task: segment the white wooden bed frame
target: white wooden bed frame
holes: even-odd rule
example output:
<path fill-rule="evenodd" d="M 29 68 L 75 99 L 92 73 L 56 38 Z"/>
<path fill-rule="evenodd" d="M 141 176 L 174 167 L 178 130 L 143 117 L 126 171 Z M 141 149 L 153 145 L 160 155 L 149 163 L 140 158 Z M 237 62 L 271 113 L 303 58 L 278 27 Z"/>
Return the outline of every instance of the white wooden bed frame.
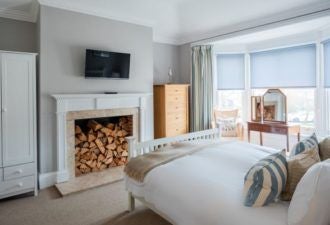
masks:
<path fill-rule="evenodd" d="M 136 142 L 136 138 L 132 137 L 127 137 L 129 152 L 129 158 L 131 158 L 151 152 L 171 144 L 180 142 L 196 140 L 205 140 L 220 139 L 220 129 L 218 128 L 213 129 L 196 132 L 186 134 L 172 137 L 157 139 L 139 143 Z M 147 203 L 144 199 L 133 195 L 130 191 L 128 194 L 129 204 L 129 211 L 134 211 L 135 207 L 135 199 L 137 199 L 141 202 L 146 206 L 173 224 L 175 223 L 165 216 L 149 203 Z"/>

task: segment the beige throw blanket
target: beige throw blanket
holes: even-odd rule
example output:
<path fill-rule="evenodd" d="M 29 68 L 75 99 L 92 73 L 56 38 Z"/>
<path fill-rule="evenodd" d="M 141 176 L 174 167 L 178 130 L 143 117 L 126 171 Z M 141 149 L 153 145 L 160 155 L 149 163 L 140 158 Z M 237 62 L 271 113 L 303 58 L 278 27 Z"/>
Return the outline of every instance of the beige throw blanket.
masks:
<path fill-rule="evenodd" d="M 203 141 L 202 143 L 190 142 L 176 143 L 156 151 L 145 154 L 131 159 L 125 167 L 124 172 L 131 178 L 139 182 L 143 182 L 145 177 L 148 173 L 150 171 L 155 168 L 159 166 L 167 163 L 179 158 L 192 154 L 196 152 L 204 149 L 204 147 L 209 145 L 213 142 L 208 141 L 208 142 Z"/>

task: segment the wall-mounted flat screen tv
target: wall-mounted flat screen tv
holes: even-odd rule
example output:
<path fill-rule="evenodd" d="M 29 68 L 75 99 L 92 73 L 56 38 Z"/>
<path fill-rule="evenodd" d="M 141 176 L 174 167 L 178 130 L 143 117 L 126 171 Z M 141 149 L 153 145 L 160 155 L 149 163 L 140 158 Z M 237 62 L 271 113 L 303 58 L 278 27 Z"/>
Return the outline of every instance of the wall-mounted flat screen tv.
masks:
<path fill-rule="evenodd" d="M 87 49 L 86 52 L 85 75 L 86 78 L 100 78 L 123 79 L 129 79 L 130 61 L 130 54 L 126 53 L 122 53 L 103 51 Z"/>

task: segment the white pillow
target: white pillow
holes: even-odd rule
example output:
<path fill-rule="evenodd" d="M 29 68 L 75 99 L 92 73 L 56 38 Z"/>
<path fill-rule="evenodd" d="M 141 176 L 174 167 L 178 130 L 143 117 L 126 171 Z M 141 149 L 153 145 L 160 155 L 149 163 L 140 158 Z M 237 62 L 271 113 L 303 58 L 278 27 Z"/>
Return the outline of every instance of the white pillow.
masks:
<path fill-rule="evenodd" d="M 329 225 L 330 223 L 330 159 L 323 162 L 318 163 L 312 166 L 306 173 L 302 178 L 298 184 L 293 196 L 289 207 L 288 216 L 288 225 Z"/>

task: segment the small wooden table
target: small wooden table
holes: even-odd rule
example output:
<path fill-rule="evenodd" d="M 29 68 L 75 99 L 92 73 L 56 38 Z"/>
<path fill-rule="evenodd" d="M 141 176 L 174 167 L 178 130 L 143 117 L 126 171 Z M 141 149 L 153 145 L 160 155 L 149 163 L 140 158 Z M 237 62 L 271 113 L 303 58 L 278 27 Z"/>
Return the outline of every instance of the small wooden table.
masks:
<path fill-rule="evenodd" d="M 300 125 L 283 123 L 269 122 L 248 122 L 248 140 L 250 143 L 250 131 L 255 131 L 260 132 L 260 144 L 263 145 L 263 141 L 262 134 L 263 132 L 267 133 L 271 133 L 278 134 L 286 135 L 287 145 L 287 151 L 289 151 L 289 135 L 292 134 L 296 134 L 297 136 L 297 140 L 300 141 Z"/>

